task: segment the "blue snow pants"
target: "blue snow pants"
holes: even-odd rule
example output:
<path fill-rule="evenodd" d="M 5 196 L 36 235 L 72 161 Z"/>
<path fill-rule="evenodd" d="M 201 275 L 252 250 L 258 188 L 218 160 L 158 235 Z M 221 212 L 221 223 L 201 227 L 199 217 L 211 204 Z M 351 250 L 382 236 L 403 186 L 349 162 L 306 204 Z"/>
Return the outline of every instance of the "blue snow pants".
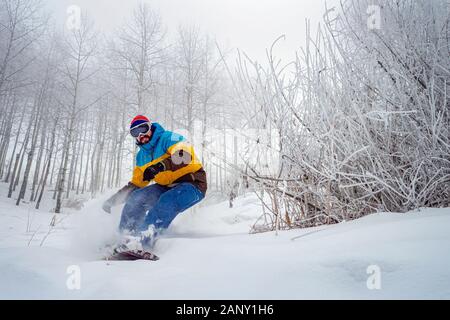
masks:
<path fill-rule="evenodd" d="M 181 183 L 171 188 L 157 184 L 153 184 L 144 188 L 137 189 L 130 194 L 123 209 L 119 227 L 120 231 L 128 231 L 132 233 L 137 233 L 148 229 L 149 225 L 153 225 L 157 229 L 166 229 L 178 214 L 199 202 L 204 198 L 204 194 L 194 185 L 186 182 L 187 183 Z"/>

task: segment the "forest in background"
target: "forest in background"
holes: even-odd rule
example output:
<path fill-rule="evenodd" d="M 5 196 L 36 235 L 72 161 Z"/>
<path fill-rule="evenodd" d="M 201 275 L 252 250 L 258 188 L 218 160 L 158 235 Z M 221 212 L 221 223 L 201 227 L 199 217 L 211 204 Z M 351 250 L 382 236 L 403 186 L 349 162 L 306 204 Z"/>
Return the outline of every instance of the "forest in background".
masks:
<path fill-rule="evenodd" d="M 85 197 L 95 197 L 105 190 L 119 187 L 129 179 L 136 149 L 128 134 L 129 121 L 137 113 L 145 114 L 170 130 L 182 130 L 195 141 L 208 175 L 210 192 L 227 193 L 231 205 L 236 196 L 248 190 L 256 192 L 263 202 L 263 214 L 253 227 L 254 232 L 341 222 L 379 211 L 407 211 L 415 208 L 449 206 L 450 196 L 450 16 L 449 3 L 444 0 L 423 1 L 359 0 L 343 1 L 338 8 L 324 8 L 323 21 L 317 33 L 312 33 L 306 21 L 307 42 L 298 50 L 295 61 L 280 61 L 276 56 L 276 47 L 282 36 L 267 50 L 267 61 L 255 61 L 241 50 L 227 50 L 196 26 L 179 26 L 175 42 L 167 40 L 164 19 L 146 4 L 138 5 L 122 26 L 110 34 L 100 34 L 86 12 L 82 12 L 79 20 L 68 20 L 65 26 L 56 25 L 39 0 L 0 0 L 0 179 L 9 184 L 8 197 L 15 197 L 17 206 L 27 202 L 38 209 L 45 192 L 55 200 L 54 213 L 60 213 L 64 206 L 72 206 Z"/>

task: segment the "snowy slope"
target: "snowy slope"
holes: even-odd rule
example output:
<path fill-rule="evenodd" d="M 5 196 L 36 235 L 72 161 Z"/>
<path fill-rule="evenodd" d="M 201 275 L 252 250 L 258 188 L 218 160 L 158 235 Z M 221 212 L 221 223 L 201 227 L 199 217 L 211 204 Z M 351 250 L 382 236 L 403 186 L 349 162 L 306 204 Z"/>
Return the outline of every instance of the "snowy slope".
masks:
<path fill-rule="evenodd" d="M 228 209 L 226 203 L 196 209 L 178 217 L 166 235 L 157 244 L 155 252 L 162 258 L 158 262 L 138 261 L 99 261 L 98 247 L 114 238 L 114 229 L 120 216 L 120 208 L 116 208 L 111 216 L 100 211 L 100 200 L 90 202 L 84 210 L 60 215 L 55 229 L 48 228 L 53 215 L 44 211 L 29 210 L 26 206 L 16 207 L 11 199 L 0 198 L 0 298 L 115 299 L 249 299 L 356 298 L 369 299 L 390 298 L 450 298 L 450 209 L 425 209 L 405 214 L 375 214 L 359 220 L 331 226 L 264 234 L 248 235 L 249 228 L 259 215 L 261 208 L 256 198 L 250 195 L 237 199 L 234 209 Z M 366 271 L 369 265 L 377 265 L 381 271 L 381 290 L 368 290 L 366 283 L 369 276 Z M 79 266 L 81 273 L 81 290 L 69 290 L 66 285 L 68 277 L 67 268 L 72 265 Z"/>

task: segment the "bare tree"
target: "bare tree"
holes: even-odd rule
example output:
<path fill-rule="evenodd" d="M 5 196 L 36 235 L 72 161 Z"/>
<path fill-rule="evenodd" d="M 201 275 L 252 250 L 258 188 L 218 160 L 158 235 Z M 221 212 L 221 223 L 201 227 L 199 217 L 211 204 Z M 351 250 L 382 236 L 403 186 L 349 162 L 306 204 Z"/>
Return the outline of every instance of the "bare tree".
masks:
<path fill-rule="evenodd" d="M 130 18 L 122 29 L 118 31 L 119 36 L 117 40 L 113 41 L 112 46 L 113 51 L 116 55 L 115 59 L 124 61 L 123 68 L 127 71 L 126 75 L 131 77 L 132 81 L 128 84 L 134 92 L 133 97 L 133 103 L 136 112 L 143 113 L 149 111 L 149 96 L 155 81 L 155 76 L 156 68 L 163 62 L 163 52 L 164 48 L 163 43 L 165 35 L 162 25 L 160 16 L 155 12 L 146 4 L 140 4 L 134 11 L 133 16 Z"/>
<path fill-rule="evenodd" d="M 64 62 L 60 70 L 65 77 L 65 81 L 60 85 L 69 98 L 62 104 L 65 106 L 67 114 L 64 125 L 65 129 L 65 135 L 63 151 L 63 156 L 60 169 L 60 180 L 58 184 L 57 191 L 55 211 L 57 213 L 61 212 L 62 197 L 68 169 L 70 152 L 75 135 L 75 130 L 80 113 L 88 108 L 93 102 L 82 104 L 80 97 L 80 93 L 82 86 L 98 69 L 93 70 L 89 68 L 89 62 L 91 62 L 96 49 L 97 41 L 93 27 L 93 23 L 88 20 L 87 16 L 84 16 L 79 29 L 74 29 L 63 42 Z"/>
<path fill-rule="evenodd" d="M 18 87 L 24 85 L 24 79 L 19 78 L 19 75 L 24 72 L 34 59 L 36 55 L 30 54 L 32 47 L 35 42 L 42 34 L 46 25 L 47 18 L 43 15 L 41 1 L 37 0 L 1 0 L 0 5 L 0 94 L 3 95 L 3 90 L 7 87 L 7 83 L 9 83 L 15 79 L 16 83 L 8 87 Z"/>
<path fill-rule="evenodd" d="M 183 119 L 187 130 L 191 133 L 193 132 L 193 124 L 195 117 L 195 109 L 198 108 L 198 93 L 200 89 L 200 84 L 204 60 L 205 48 L 197 26 L 180 26 L 178 29 L 178 40 L 175 53 L 174 62 L 182 77 L 182 94 L 185 106 Z"/>

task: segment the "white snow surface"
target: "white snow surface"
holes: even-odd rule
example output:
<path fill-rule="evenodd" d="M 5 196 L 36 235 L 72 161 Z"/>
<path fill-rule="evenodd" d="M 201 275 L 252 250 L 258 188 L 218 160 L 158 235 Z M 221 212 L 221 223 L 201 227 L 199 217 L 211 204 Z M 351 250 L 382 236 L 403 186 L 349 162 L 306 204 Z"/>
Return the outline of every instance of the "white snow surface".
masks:
<path fill-rule="evenodd" d="M 47 210 L 34 210 L 27 205 L 15 206 L 14 199 L 6 199 L 2 184 L 0 203 L 0 299 L 411 299 L 450 298 L 450 208 L 434 209 L 426 208 L 406 213 L 376 213 L 361 219 L 330 226 L 255 234 L 248 233 L 251 226 L 261 213 L 262 209 L 258 199 L 251 194 L 237 199 L 234 208 L 229 209 L 227 202 L 202 207 L 183 213 L 177 217 L 167 232 L 157 243 L 154 252 L 161 257 L 159 261 L 104 261 L 98 249 L 115 238 L 121 207 L 116 207 L 111 215 L 102 212 L 100 205 L 106 197 L 88 202 L 84 209 L 57 215 L 57 224 L 53 229 L 49 225 L 53 215 Z M 381 289 L 368 290 L 368 266 L 379 266 Z M 80 289 L 70 290 L 67 285 L 73 275 L 67 272 L 74 265 L 80 268 Z"/>

